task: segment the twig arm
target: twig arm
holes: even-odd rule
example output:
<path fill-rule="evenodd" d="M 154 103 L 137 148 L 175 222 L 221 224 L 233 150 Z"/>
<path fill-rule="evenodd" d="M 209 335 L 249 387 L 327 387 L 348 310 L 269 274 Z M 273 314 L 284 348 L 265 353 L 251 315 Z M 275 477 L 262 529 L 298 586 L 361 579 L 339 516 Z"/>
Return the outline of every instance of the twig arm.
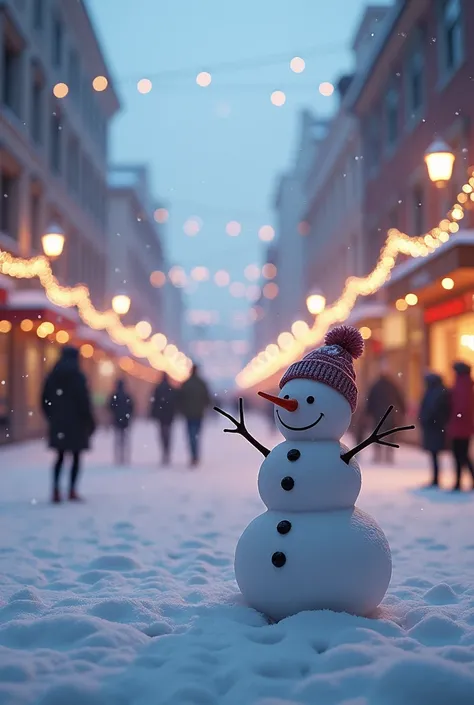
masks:
<path fill-rule="evenodd" d="M 382 425 L 393 409 L 393 404 L 387 410 L 374 430 L 368 438 L 356 446 L 352 449 L 341 455 L 341 459 L 348 464 L 353 457 L 368 446 L 374 443 L 395 448 L 399 448 L 399 445 L 388 441 L 382 440 L 386 437 L 395 433 L 408 430 L 412 430 L 416 427 L 412 425 L 397 427 L 383 432 L 379 432 Z"/>
<path fill-rule="evenodd" d="M 245 425 L 244 416 L 243 399 L 239 397 L 239 421 L 226 412 L 218 407 L 213 407 L 215 411 L 230 420 L 235 426 L 235 428 L 229 429 L 224 429 L 224 432 L 229 433 L 237 433 L 243 437 L 266 457 L 270 454 L 270 450 L 264 446 L 250 434 Z"/>

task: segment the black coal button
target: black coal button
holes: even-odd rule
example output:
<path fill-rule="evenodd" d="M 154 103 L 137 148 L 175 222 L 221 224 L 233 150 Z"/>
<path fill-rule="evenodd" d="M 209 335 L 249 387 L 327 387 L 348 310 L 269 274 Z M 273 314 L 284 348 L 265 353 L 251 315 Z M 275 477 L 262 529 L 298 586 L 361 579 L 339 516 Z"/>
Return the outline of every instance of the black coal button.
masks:
<path fill-rule="evenodd" d="M 293 478 L 289 476 L 285 477 L 281 480 L 281 486 L 284 490 L 289 491 L 293 489 L 295 483 Z"/>

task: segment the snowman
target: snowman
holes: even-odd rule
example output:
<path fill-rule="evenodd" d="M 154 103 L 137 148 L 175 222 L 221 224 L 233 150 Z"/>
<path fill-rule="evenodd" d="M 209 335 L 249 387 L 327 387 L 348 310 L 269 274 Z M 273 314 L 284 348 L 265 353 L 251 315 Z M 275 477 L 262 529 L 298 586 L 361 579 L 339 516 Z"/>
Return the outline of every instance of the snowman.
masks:
<path fill-rule="evenodd" d="M 275 621 L 305 610 L 328 609 L 363 616 L 371 615 L 382 600 L 390 583 L 392 567 L 390 548 L 382 530 L 372 517 L 354 506 L 361 489 L 360 468 L 355 456 L 372 443 L 399 447 L 384 439 L 394 433 L 415 428 L 409 426 L 380 431 L 393 407 L 389 408 L 372 434 L 363 442 L 350 450 L 339 441 L 348 429 L 357 404 L 357 391 L 353 361 L 363 353 L 363 340 L 358 330 L 348 326 L 339 326 L 328 333 L 323 347 L 312 351 L 301 360 L 291 365 L 281 379 L 279 397 L 260 392 L 260 396 L 274 404 L 276 425 L 285 439 L 270 452 L 249 433 L 244 423 L 243 400 L 239 400 L 240 416 L 239 421 L 218 407 L 214 409 L 233 422 L 235 427 L 224 431 L 242 435 L 265 456 L 258 478 L 258 490 L 267 510 L 251 522 L 238 541 L 235 556 L 235 576 L 240 589 L 248 604 Z"/>

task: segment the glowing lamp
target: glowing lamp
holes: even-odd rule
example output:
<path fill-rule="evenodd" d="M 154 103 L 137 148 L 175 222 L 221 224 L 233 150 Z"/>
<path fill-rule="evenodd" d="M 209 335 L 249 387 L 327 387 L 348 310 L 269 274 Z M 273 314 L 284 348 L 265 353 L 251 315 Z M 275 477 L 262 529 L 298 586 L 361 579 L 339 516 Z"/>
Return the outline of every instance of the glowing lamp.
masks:
<path fill-rule="evenodd" d="M 62 254 L 65 241 L 65 236 L 63 230 L 58 224 L 55 223 L 50 225 L 47 232 L 42 237 L 42 246 L 44 254 L 51 259 L 56 259 Z"/>
<path fill-rule="evenodd" d="M 125 315 L 130 309 L 131 303 L 130 296 L 123 294 L 118 294 L 112 298 L 112 307 L 114 311 L 117 315 Z"/>
<path fill-rule="evenodd" d="M 439 188 L 443 188 L 450 179 L 452 175 L 455 156 L 446 143 L 441 140 L 435 140 L 426 151 L 424 157 L 430 179 Z"/>
<path fill-rule="evenodd" d="M 324 295 L 318 290 L 312 293 L 307 297 L 306 302 L 307 307 L 309 312 L 314 315 L 318 315 L 324 311 L 326 304 L 326 300 Z"/>
<path fill-rule="evenodd" d="M 454 281 L 453 279 L 449 277 L 445 277 L 442 281 L 441 283 L 442 287 L 446 290 L 452 290 L 454 287 Z"/>

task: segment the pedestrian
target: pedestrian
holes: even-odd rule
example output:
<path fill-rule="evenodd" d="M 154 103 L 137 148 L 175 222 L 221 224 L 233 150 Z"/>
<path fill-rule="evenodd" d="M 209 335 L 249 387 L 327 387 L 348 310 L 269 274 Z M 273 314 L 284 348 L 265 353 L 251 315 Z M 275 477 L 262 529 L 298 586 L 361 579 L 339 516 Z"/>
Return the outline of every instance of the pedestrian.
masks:
<path fill-rule="evenodd" d="M 373 424 L 377 425 L 386 411 L 388 406 L 394 406 L 393 413 L 390 418 L 393 420 L 396 415 L 396 425 L 402 425 L 405 414 L 405 404 L 403 396 L 398 386 L 392 378 L 388 370 L 386 363 L 382 363 L 381 373 L 369 391 L 366 408 L 367 416 L 371 418 Z M 383 461 L 393 463 L 393 448 L 376 444 L 374 450 L 374 461 L 377 462 Z M 382 431 L 389 427 L 391 422 L 387 420 L 380 430 Z"/>
<path fill-rule="evenodd" d="M 56 503 L 61 501 L 59 482 L 66 453 L 72 455 L 72 462 L 69 487 L 69 501 L 81 501 L 76 491 L 80 469 L 81 453 L 89 448 L 90 439 L 96 428 L 86 378 L 80 368 L 78 349 L 66 345 L 62 350 L 60 358 L 47 377 L 43 387 L 41 405 L 49 427 L 49 447 L 57 451 L 57 455 L 53 471 L 53 488 L 52 501 Z"/>
<path fill-rule="evenodd" d="M 150 415 L 159 425 L 159 432 L 162 456 L 162 464 L 166 465 L 170 462 L 172 429 L 177 410 L 178 392 L 171 384 L 168 376 L 165 372 L 161 381 L 155 389 L 151 402 Z"/>
<path fill-rule="evenodd" d="M 182 384 L 179 395 L 179 400 L 180 410 L 186 420 L 189 446 L 191 458 L 191 466 L 198 466 L 200 459 L 200 435 L 204 414 L 210 406 L 211 398 L 207 385 L 200 375 L 198 366 L 194 364 L 191 371 L 190 377 Z"/>
<path fill-rule="evenodd" d="M 114 390 L 109 399 L 108 405 L 110 411 L 115 434 L 115 463 L 123 466 L 126 462 L 130 462 L 130 447 L 129 428 L 134 410 L 134 402 L 127 390 L 123 379 L 118 379 Z"/>
<path fill-rule="evenodd" d="M 419 412 L 419 418 L 422 434 L 422 446 L 431 455 L 432 475 L 430 486 L 439 487 L 439 453 L 447 447 L 447 426 L 450 414 L 450 405 L 449 392 L 445 387 L 442 379 L 438 374 L 430 373 L 425 376 L 425 390 Z"/>
<path fill-rule="evenodd" d="M 461 490 L 461 479 L 463 468 L 466 467 L 470 472 L 472 483 L 471 489 L 474 489 L 474 466 L 473 461 L 469 454 L 469 444 L 474 431 L 474 389 L 471 377 L 471 367 L 463 362 L 456 362 L 453 366 L 456 375 L 455 382 L 450 395 L 450 414 L 448 428 L 448 432 L 451 442 L 451 446 L 455 464 L 456 478 L 456 483 L 453 490 L 457 491 Z"/>

